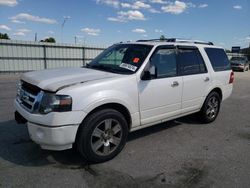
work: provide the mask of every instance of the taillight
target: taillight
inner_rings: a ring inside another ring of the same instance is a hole
[[[234,82],[234,72],[232,71],[230,75],[229,84],[230,84]]]

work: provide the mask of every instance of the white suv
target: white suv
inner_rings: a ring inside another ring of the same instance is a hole
[[[104,51],[84,68],[69,68],[39,71],[26,73],[21,77],[16,98],[14,104],[16,109],[15,116],[17,122],[22,123],[26,122],[31,139],[44,149],[53,150],[63,150],[71,148],[75,145],[82,155],[90,161],[99,162],[108,160],[116,156],[124,147],[128,133],[143,128],[193,113],[199,112],[199,116],[203,122],[208,123],[215,120],[219,112],[221,102],[232,94],[232,85],[234,78],[225,50],[210,43],[172,39],[152,40],[122,43],[113,45]]]

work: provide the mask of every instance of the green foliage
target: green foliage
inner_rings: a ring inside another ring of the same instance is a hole
[[[43,40],[40,40],[40,42],[45,42],[52,43],[56,43],[56,40],[52,37],[50,37]]]
[[[161,35],[160,38],[160,40],[165,40],[167,38],[163,35]]]
[[[4,33],[0,33],[0,39],[8,39],[9,40],[10,39],[7,33],[2,34]]]

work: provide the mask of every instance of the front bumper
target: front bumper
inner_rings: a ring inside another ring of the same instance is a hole
[[[27,125],[29,134],[32,140],[36,143],[40,145],[43,149],[54,150],[63,150],[71,148],[73,143],[75,142],[76,134],[79,126],[82,121],[85,117],[86,113],[82,111],[58,112],[53,112],[46,114],[34,114],[27,111],[21,107],[19,103],[15,99],[14,106],[16,110],[22,117],[28,121]]]
[[[42,149],[53,150],[63,150],[72,148],[72,145],[75,141],[75,139],[77,131],[79,125],[72,125],[57,127],[47,127],[40,125],[28,122],[27,127],[28,125],[28,131],[31,139],[36,143],[40,145]]]

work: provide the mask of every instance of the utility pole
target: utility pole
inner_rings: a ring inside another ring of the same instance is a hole
[[[63,17],[64,19],[61,26],[61,41],[63,44],[63,32],[64,26],[67,20],[71,18],[70,16],[65,16]]]
[[[37,40],[37,33],[35,33],[35,43]]]
[[[77,37],[76,36],[74,37],[75,41],[75,46],[77,42]]]

